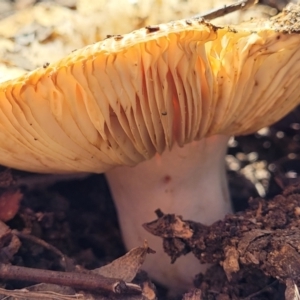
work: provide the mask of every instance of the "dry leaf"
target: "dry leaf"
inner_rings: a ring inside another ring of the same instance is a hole
[[[194,290],[189,292],[185,294],[182,300],[202,300],[201,292],[202,291],[198,289],[194,289]]]
[[[192,237],[194,232],[193,231],[188,222],[182,220],[182,218],[183,217],[172,214],[167,214],[162,216],[156,220],[148,223],[143,224],[143,226],[146,230],[155,235],[165,238],[175,238],[173,237],[179,238],[188,239]]]
[[[286,300],[300,300],[300,296],[298,287],[297,286],[292,279],[287,279],[286,282],[285,299]]]
[[[16,191],[7,191],[3,192],[0,196],[0,220],[4,222],[11,220],[16,214],[19,210],[20,202],[23,198],[23,194],[18,190]]]
[[[126,282],[131,282],[134,278],[145,260],[147,254],[154,252],[149,248],[147,243],[145,242],[144,246],[140,247],[134,248],[127,253],[123,256],[104,266],[100,268],[94,270],[91,272],[110,278],[117,278],[125,281]]]
[[[142,296],[144,297],[143,300],[155,300],[156,298],[156,289],[154,285],[149,281],[147,281],[142,284]]]

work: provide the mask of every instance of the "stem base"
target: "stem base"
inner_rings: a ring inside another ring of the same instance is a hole
[[[225,157],[229,136],[216,135],[211,137],[190,143],[182,148],[175,146],[172,150],[156,156],[150,160],[141,163],[135,167],[118,167],[106,173],[119,216],[119,220],[125,244],[128,249],[141,245],[146,238],[150,247],[156,251],[156,255],[149,255],[143,267],[154,280],[177,291],[187,289],[192,286],[194,275],[204,271],[207,266],[200,265],[196,258],[191,254],[179,258],[174,264],[170,265],[170,259],[163,251],[161,239],[146,232],[141,225],[156,218],[154,211],[159,208],[164,213],[172,213],[182,215],[184,219],[188,219],[209,225],[217,220],[223,218],[225,214],[232,211],[227,185],[225,167]]]

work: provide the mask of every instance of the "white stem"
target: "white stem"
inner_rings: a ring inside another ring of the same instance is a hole
[[[204,270],[207,266],[201,266],[192,253],[180,258],[171,266],[170,259],[163,251],[161,239],[150,234],[143,229],[142,224],[156,219],[155,210],[159,208],[165,213],[173,213],[182,215],[184,219],[188,219],[206,224],[210,224],[219,219],[223,218],[225,214],[232,211],[227,187],[225,167],[225,157],[229,136],[216,135],[187,145],[182,148],[174,147],[171,152],[167,151],[160,156],[156,156],[150,160],[142,163],[135,167],[118,167],[106,173],[106,174],[117,209],[122,230],[124,241],[128,249],[141,245],[146,238],[150,245],[157,253],[147,257],[144,268],[152,278],[173,289],[182,289],[191,287],[194,275]]]

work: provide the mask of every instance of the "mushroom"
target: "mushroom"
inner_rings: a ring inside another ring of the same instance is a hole
[[[281,14],[269,20],[248,22],[234,27],[217,27],[202,19],[188,19],[144,28],[122,36],[113,36],[105,40],[76,51],[58,62],[0,84],[0,164],[23,170],[46,173],[105,172],[116,204],[125,243],[128,248],[136,246],[146,238],[158,254],[150,256],[145,266],[150,275],[163,284],[177,288],[190,285],[193,275],[204,269],[189,254],[171,266],[163,251],[160,240],[144,231],[141,224],[153,219],[157,208],[169,213],[183,214],[184,218],[210,224],[232,211],[226,180],[224,158],[229,137],[251,133],[278,120],[299,104],[300,86],[299,82],[300,70],[299,6],[292,6]]]

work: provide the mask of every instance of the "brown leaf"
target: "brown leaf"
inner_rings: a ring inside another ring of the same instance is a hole
[[[7,191],[3,192],[0,196],[0,220],[6,222],[10,220],[15,216],[19,209],[21,198],[22,200],[23,194],[18,190],[16,191]]]
[[[117,278],[125,281],[126,282],[131,282],[136,275],[140,268],[144,262],[147,254],[154,252],[149,248],[147,243],[145,242],[144,246],[140,247],[134,248],[127,253],[123,256],[104,266],[100,268],[92,270],[94,273],[110,278]]]
[[[171,214],[167,214],[160,217],[156,220],[155,221],[143,224],[143,227],[149,232],[155,235],[165,238],[174,238],[174,237],[187,239],[192,237],[193,235],[193,231],[188,222],[182,220],[182,217]]]
[[[142,285],[142,292],[143,300],[155,300],[156,298],[156,289],[154,285],[149,281],[144,281]]]

